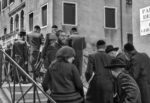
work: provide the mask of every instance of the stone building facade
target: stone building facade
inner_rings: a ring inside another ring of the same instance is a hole
[[[132,42],[132,5],[129,0],[93,0],[95,1],[89,0],[36,0],[0,0],[2,5],[1,4],[0,23],[0,35],[13,34],[22,29],[26,30],[27,33],[29,33],[33,30],[33,26],[36,25],[40,25],[42,29],[42,33],[45,35],[47,33],[51,32],[51,26],[55,24],[60,28],[58,29],[63,29],[66,33],[70,33],[69,32],[72,27],[77,27],[78,30],[80,35],[82,35],[86,37],[86,41],[90,43],[95,43],[97,39],[102,39],[106,40],[107,44],[114,44],[115,46],[122,47],[125,42],[130,41]],[[7,6],[4,8],[1,7],[4,5],[3,1],[7,1]]]

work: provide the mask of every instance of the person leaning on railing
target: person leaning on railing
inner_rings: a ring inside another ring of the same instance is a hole
[[[47,91],[49,88],[51,91],[51,92],[50,96],[58,103],[84,103],[84,97],[83,86],[82,82],[80,78],[80,74],[79,74],[78,70],[74,64],[72,64],[72,63],[74,59],[75,53],[74,49],[68,46],[64,46],[58,50],[56,54],[56,58],[49,67],[42,84],[44,91]]]

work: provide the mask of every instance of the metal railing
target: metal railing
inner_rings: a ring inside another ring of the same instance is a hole
[[[25,72],[21,66],[17,64],[15,60],[13,60],[0,46],[0,57],[1,55],[0,60],[1,65],[2,63],[2,56],[3,54],[9,59],[11,63],[13,63],[16,67],[15,72],[16,70],[16,74],[18,74],[18,70],[24,74],[27,78],[29,80],[33,83],[33,86],[31,87],[23,94],[22,88],[20,83],[19,82],[20,88],[22,95],[18,101],[17,100],[17,103],[23,98],[24,103],[25,103],[25,101],[24,97],[27,93],[32,87],[37,87],[33,89],[35,89],[38,88],[48,99],[51,103],[57,103],[48,95],[50,94],[48,94],[41,88],[39,84],[38,85],[34,79],[32,79],[32,77],[30,75]],[[15,99],[15,79],[14,82],[13,94],[11,94],[12,99],[12,103],[15,103],[16,102]],[[2,77],[0,77],[0,84],[2,81],[2,79],[1,81]],[[39,95],[37,95],[38,97],[39,102],[40,100]],[[8,83],[9,85],[10,88],[10,83]],[[2,69],[2,67],[0,67],[0,69]],[[34,103],[35,103],[35,99],[34,101]],[[17,76],[19,79],[18,75]],[[1,84],[0,87],[2,86]],[[36,98],[32,98],[34,99]],[[7,68],[6,69],[7,71]],[[1,73],[1,70],[0,71]],[[11,92],[11,89],[10,90]]]

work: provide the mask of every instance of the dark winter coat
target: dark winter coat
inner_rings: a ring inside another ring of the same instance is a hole
[[[13,59],[19,59],[18,61],[22,63],[23,63],[28,60],[28,50],[26,42],[21,40],[18,40],[14,42],[12,53],[14,53],[12,55]],[[16,58],[16,57],[17,57],[18,58]],[[20,65],[21,65],[21,64],[20,63]]]
[[[139,53],[135,51],[132,55],[131,62],[131,67],[130,71],[136,81],[139,86],[141,93],[141,97],[142,103],[150,103],[150,58],[144,53]]]
[[[43,49],[42,53],[42,57],[44,60],[44,65],[47,70],[48,68],[51,63],[55,58],[56,57],[56,53],[63,45],[57,42],[57,40],[54,44],[50,45],[49,42],[49,40],[47,40]]]
[[[124,72],[123,72],[119,74],[116,80],[116,81],[118,85],[117,88],[118,86],[117,91],[117,95],[118,99],[116,103],[142,103],[141,100],[141,96],[139,88],[136,82],[133,78],[134,77],[132,77],[128,74]]]
[[[86,97],[86,103],[113,103],[113,89],[112,76],[109,70],[105,68],[104,67],[110,64],[111,59],[112,58],[103,51],[99,51],[93,54],[90,54],[88,58],[88,64],[87,69],[85,75],[87,82],[91,77],[93,73],[95,73],[93,78],[90,83],[89,86]]]
[[[78,69],[80,73],[81,76],[82,74],[82,68],[83,54],[83,49],[87,48],[86,47],[86,45],[85,38],[80,36],[79,34],[73,34],[75,35],[71,35],[68,41],[69,42],[68,45],[72,47],[72,49],[73,47],[76,53],[75,59],[73,63],[75,64]]]
[[[35,67],[34,66],[37,62],[40,56],[40,52],[38,51],[40,51],[40,47],[43,43],[44,39],[42,34],[41,33],[33,32],[27,36],[28,43],[30,44],[30,51],[29,49],[30,53],[30,61],[32,69],[32,71],[35,71]]]
[[[42,85],[45,91],[47,91],[49,89],[51,90],[51,94],[50,94],[54,100],[58,103],[82,103],[83,101],[83,86],[80,77],[79,73],[75,65],[69,63],[63,60],[57,60],[56,62],[51,65],[47,72],[43,82]]]
[[[12,58],[25,70],[28,74],[28,68],[26,63],[25,65],[25,61],[27,64],[28,58],[28,50],[26,42],[21,40],[18,40],[14,42],[13,48],[12,52],[13,50],[12,54]],[[22,72],[18,71],[19,72],[19,76],[23,78],[24,82],[26,79],[26,77]],[[14,74],[17,74],[15,72],[17,71],[14,70],[12,71],[13,73],[13,76],[17,76],[15,75]],[[16,78],[17,83],[18,81],[18,79],[20,78]],[[18,70],[17,68],[16,70]]]

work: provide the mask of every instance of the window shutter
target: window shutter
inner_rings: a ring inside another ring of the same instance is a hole
[[[116,28],[116,19],[115,8],[105,8],[105,27],[108,28]]]
[[[68,24],[75,25],[76,23],[76,9],[75,4],[68,3],[64,3],[64,22],[63,20],[64,24]]]
[[[32,31],[33,29],[33,13],[29,14],[29,31]]]
[[[43,8],[42,6],[42,26],[46,26],[47,24],[47,6],[46,4]]]

